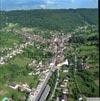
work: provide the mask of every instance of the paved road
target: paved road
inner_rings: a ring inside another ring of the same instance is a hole
[[[37,87],[34,93],[34,95],[30,95],[29,97],[29,101],[39,101],[39,99],[41,95],[42,93],[43,95],[43,90],[44,90],[47,84],[47,83],[51,76],[53,72],[52,71],[54,71],[58,68],[56,66],[55,68],[51,68],[51,71],[49,71],[49,72],[46,76],[44,80],[41,82],[40,83]],[[58,71],[58,78],[57,77],[56,82],[53,93],[52,94],[51,98],[54,96],[55,92],[56,89],[58,84],[58,80],[57,79],[59,78],[59,68]],[[68,42],[68,39],[72,36],[68,36],[67,40]],[[62,48],[59,48],[61,46],[58,47],[60,51],[61,51]],[[56,54],[57,56],[58,54],[58,50]],[[57,58],[56,55],[54,60]],[[62,56],[62,55],[61,54],[61,56]],[[61,57],[60,56],[60,58],[61,58]],[[53,62],[54,62],[54,61],[53,60]]]
[[[42,82],[40,82],[35,91],[33,97],[31,94],[29,97],[29,101],[38,101],[41,95],[42,95],[45,88],[48,82],[48,81],[52,75],[53,72],[51,72],[57,70],[55,68],[51,68],[53,69],[47,73],[46,76]]]
[[[58,84],[59,74],[59,68],[57,71],[57,75],[56,82],[53,92],[50,98],[52,101],[52,97],[53,98]]]

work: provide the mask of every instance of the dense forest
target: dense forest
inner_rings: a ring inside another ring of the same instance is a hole
[[[70,31],[78,26],[82,26],[86,24],[94,25],[99,26],[97,25],[98,23],[98,10],[96,9],[71,9],[55,10],[45,10],[47,9],[43,10],[42,9],[40,10],[23,10],[17,11],[19,10],[15,11],[1,11],[0,14],[0,28],[4,27],[6,23],[19,23],[21,26],[26,27],[36,27],[41,29],[45,29],[61,31],[65,32]]]

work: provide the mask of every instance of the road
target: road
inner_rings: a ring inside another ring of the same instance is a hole
[[[65,40],[61,40],[63,39],[61,38],[62,39],[56,38],[57,39],[55,43],[55,40],[53,44],[52,44],[54,47],[54,44],[56,48],[57,46],[56,51],[56,52],[53,58],[53,62],[55,65],[55,67],[51,68],[51,70],[45,75],[45,79],[44,77],[43,79],[38,85],[35,91],[34,93],[33,91],[32,95],[30,92],[29,99],[28,101],[39,101],[39,99],[43,93],[44,90],[48,82],[48,81],[52,75],[52,74],[56,69],[58,69],[58,72],[57,75],[58,73],[56,80],[56,82],[53,93],[52,92],[51,100],[53,96],[54,96],[56,88],[57,88],[58,83],[59,73],[59,69],[58,68],[60,67],[57,68],[57,63],[58,64],[62,62],[64,58],[63,55],[64,51],[63,53],[62,48],[64,48],[65,45],[64,44]],[[70,36],[68,36],[67,41],[69,40]],[[58,57],[58,53],[60,53],[59,56],[61,57]],[[59,61],[58,63],[56,62]],[[62,56],[63,58],[61,58]],[[62,43],[62,46],[61,45]]]
[[[31,95],[29,95],[29,100],[27,101],[38,101],[41,96],[42,95],[45,88],[48,82],[48,81],[52,75],[52,73],[56,70],[57,69],[53,68],[45,75],[45,77],[38,85],[35,91],[34,93],[33,91],[34,95],[29,94]],[[53,71],[53,72],[52,72],[52,71]]]
[[[57,74],[56,83],[54,89],[50,98],[52,101],[52,99],[54,96],[55,92],[57,88],[59,76],[59,69],[57,70]]]

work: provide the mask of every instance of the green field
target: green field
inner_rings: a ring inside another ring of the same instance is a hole
[[[0,101],[4,96],[11,97],[12,94],[14,94],[16,98],[16,101],[19,101],[17,100],[19,96],[20,98],[22,95],[25,96],[25,93],[23,93],[16,91],[12,89],[7,86],[9,82],[10,83],[14,83],[12,82],[19,84],[21,81],[21,83],[25,83],[26,82],[29,86],[33,87],[31,86],[35,87],[38,81],[38,76],[29,76],[28,73],[31,72],[31,71],[27,69],[27,64],[31,63],[32,59],[30,56],[29,58],[27,54],[26,56],[27,52],[28,51],[25,51],[23,54],[19,55],[8,61],[8,63],[2,66],[0,66],[1,70],[0,68]],[[31,52],[33,53],[34,51],[32,47],[31,47],[28,49],[32,50]],[[28,54],[30,54],[29,52]],[[28,48],[27,49],[26,49],[27,50]]]
[[[72,38],[70,45],[71,45],[69,50],[65,52],[66,58],[68,57],[73,64],[75,63],[75,54],[77,58],[76,67],[77,65],[77,69],[76,73],[74,69],[75,67],[76,66],[70,67],[69,75],[70,79],[69,85],[70,93],[72,93],[72,97],[75,99],[77,99],[77,95],[79,94],[84,95],[87,97],[98,97],[99,95],[99,57],[98,53],[99,55],[98,44],[98,31],[94,30],[96,29],[92,27],[89,27],[83,31],[79,30],[78,32],[75,32],[74,36]],[[80,70],[81,66],[77,64],[80,64],[82,62],[83,59],[83,61],[86,65],[86,69],[81,69]],[[91,29],[93,30],[90,30]]]
[[[13,59],[8,60],[7,64],[3,65],[0,66],[0,93],[1,97],[0,95],[0,100],[5,96],[10,97],[13,93],[16,98],[16,101],[18,101],[18,98],[22,96],[22,95],[25,96],[25,93],[23,93],[16,91],[12,89],[7,86],[10,83],[15,83],[19,84],[21,81],[21,83],[25,83],[25,82],[31,87],[36,87],[36,86],[38,82],[39,77],[38,75],[34,76],[29,76],[28,73],[32,72],[32,70],[28,68],[28,64],[32,62],[33,59],[34,61],[34,59],[38,61],[36,62],[42,61],[40,60],[46,61],[46,59],[50,57],[48,54],[45,54],[44,56],[43,48],[44,50],[44,46],[42,46],[42,44],[40,49],[37,49],[37,45],[39,45],[38,43],[34,43],[34,46],[28,46],[25,50],[24,48],[24,52],[22,54],[18,55],[17,56],[12,58]]]
[[[18,44],[22,42],[22,40],[21,36],[15,33],[11,32],[0,32],[0,48],[6,48],[13,47],[14,43]]]

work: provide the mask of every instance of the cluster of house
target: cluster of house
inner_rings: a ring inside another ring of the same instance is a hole
[[[30,67],[35,66],[36,66],[32,72],[27,75],[40,75],[39,81],[37,87],[38,88],[34,88],[30,89],[29,85],[26,83],[19,83],[21,84],[12,83],[8,84],[9,87],[15,90],[20,90],[18,91],[25,92],[23,91],[28,92],[31,94],[29,95],[33,97],[34,93],[35,94],[37,95],[37,91],[38,92],[42,89],[43,89],[44,84],[46,84],[46,81],[47,83],[49,77],[47,77],[50,70],[49,69],[51,68],[48,67],[47,69],[47,67],[43,65],[42,61],[39,62],[39,63],[35,60],[33,60],[29,65]],[[44,68],[41,68],[42,67]]]
[[[65,49],[62,49],[66,47],[64,45],[65,39],[63,38],[54,38],[52,41],[51,39],[52,43],[51,43],[53,47],[54,44],[54,48],[51,49],[55,49],[55,53],[57,57],[54,56],[54,58],[52,64],[51,62],[49,66],[49,63],[47,67],[47,65],[43,65],[41,60],[38,64],[36,60],[33,60],[29,65],[30,68],[32,68],[32,72],[27,75],[39,75],[40,77],[39,82],[36,89],[32,88],[31,90],[27,84],[19,84],[21,85],[17,84],[9,84],[9,87],[13,89],[20,89],[22,91],[26,91],[30,92],[30,99],[32,99],[32,100],[33,101],[34,98],[35,100],[43,90],[47,84],[48,80],[49,80],[51,75],[52,75],[52,71],[55,71],[56,68],[53,67],[56,66],[56,62],[54,60],[56,57],[56,61],[62,62],[63,58],[64,60],[63,51]],[[30,43],[31,42],[20,45],[20,47],[18,49],[14,50],[9,54],[7,58],[11,58],[16,55],[22,53],[23,51],[22,49],[27,47],[28,44],[32,44]],[[34,37],[31,37],[33,40],[38,40],[38,38],[40,42],[40,37],[39,37],[35,35]],[[67,60],[61,64],[61,66],[64,65],[68,65],[68,60]],[[3,56],[2,59],[0,61],[1,65],[3,63],[5,59],[4,58]],[[63,93],[66,93],[67,90],[66,89],[62,89],[64,90]],[[65,84],[63,85],[66,86],[67,82],[68,81],[64,81]],[[30,34],[26,33],[26,37],[28,34],[28,37],[30,37],[29,35]]]
[[[0,58],[0,64],[5,64],[5,63],[7,60],[12,58],[18,54],[21,54],[22,53],[24,48],[25,48],[29,45],[31,45],[31,42],[27,42],[23,44],[22,44],[17,48],[13,50],[10,50],[12,51],[5,56],[1,57]]]
[[[64,81],[59,82],[59,86],[58,87],[60,90],[62,94],[60,94],[62,95],[57,97],[57,101],[67,101],[68,99],[69,92],[68,85],[69,78],[67,76],[62,80]],[[65,70],[67,71],[63,73],[66,74],[68,73],[68,69],[64,69],[63,71]]]
[[[60,87],[62,88],[63,92],[63,94],[68,94],[68,90],[67,86],[68,82],[68,79],[64,79]]]
[[[65,67],[69,65],[69,61],[66,59],[64,62],[64,57],[65,59],[64,55],[64,51],[66,48],[65,44],[66,45],[67,45],[67,41],[68,43],[70,36],[71,38],[71,35],[67,35],[67,37],[62,37],[60,38],[58,37],[54,39],[54,43],[57,45],[55,45],[56,47],[55,51],[56,57],[56,61],[55,61],[57,65],[57,68],[60,69],[61,67]],[[57,97],[57,101],[67,101],[67,96],[69,92],[68,91],[68,86],[67,88],[68,80],[69,79],[65,79],[60,86],[61,92],[62,90],[62,94],[61,98],[59,97]],[[63,69],[63,72],[66,73],[69,71],[67,69]],[[57,80],[59,80],[58,78]]]
[[[39,95],[43,92],[41,91],[44,91],[45,88],[49,79],[50,79],[50,77],[52,74],[51,70],[52,72],[54,68],[52,68],[56,65],[53,63],[48,64],[47,62],[43,64],[41,60],[39,63],[35,60],[33,60],[29,65],[29,67],[33,68],[33,70],[30,74],[29,72],[29,75],[39,75],[40,79],[39,77],[39,81],[36,88],[32,88],[32,92],[31,90],[29,97],[29,101],[34,101],[32,100],[36,101],[37,101],[37,99],[41,96]],[[48,88],[45,92],[49,93],[50,89],[50,87],[46,87]],[[42,96],[41,99],[43,100],[46,96],[45,97],[46,94]]]
[[[75,32],[83,31],[87,31],[85,30],[89,27],[87,26],[80,26],[82,27],[79,26],[76,30],[75,28]]]
[[[28,84],[26,83],[20,84],[12,83],[7,85],[9,86],[9,87],[15,90],[20,90],[21,92],[26,91],[26,92],[30,92],[31,90]]]
[[[49,71],[49,67],[48,66],[46,67],[42,62],[41,60],[39,63],[35,60],[34,60],[27,66],[30,66],[28,67],[32,69],[32,72],[28,73],[28,75],[42,75],[40,74],[45,73]]]
[[[45,43],[45,39],[43,38],[39,35],[34,35],[36,34],[32,35],[33,34],[29,32],[31,31],[23,30],[22,31],[20,34],[24,37],[29,40],[38,42],[43,43]]]
[[[44,94],[44,91],[48,93],[49,95],[50,87],[48,84],[49,88],[49,91],[48,89],[45,91],[46,86],[48,81],[50,78],[52,74],[52,72],[48,69],[46,69],[42,71],[40,77],[38,85],[37,85],[36,89],[33,89],[30,93],[29,97],[29,101],[38,101],[38,100],[41,96],[42,95]],[[40,101],[43,101],[44,97],[45,97],[48,96],[46,94],[41,98],[42,100]],[[46,96],[45,96],[45,95],[46,95]]]

